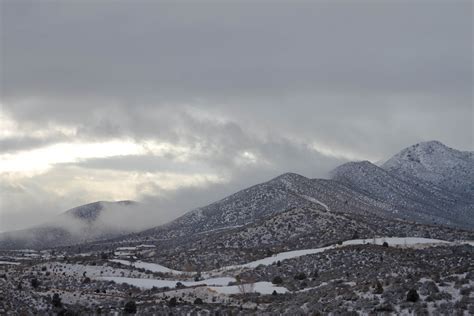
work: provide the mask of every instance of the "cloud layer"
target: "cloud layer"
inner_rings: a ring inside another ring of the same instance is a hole
[[[347,160],[384,160],[403,147],[424,140],[436,139],[459,149],[473,150],[472,1],[359,2],[355,3],[326,1],[270,4],[265,1],[186,2],[120,1],[109,2],[21,1],[1,1],[1,120],[0,144],[1,192],[0,231],[34,224],[70,207],[95,200],[128,199],[154,200],[159,218],[170,219],[193,207],[203,205],[239,189],[288,171],[297,172],[309,177],[324,177],[330,169]]]

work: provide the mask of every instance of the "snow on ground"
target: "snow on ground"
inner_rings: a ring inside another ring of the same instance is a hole
[[[279,253],[272,256],[244,264],[224,267],[219,270],[230,270],[244,268],[255,268],[260,265],[270,265],[277,262],[302,256],[324,252],[324,251],[350,245],[375,244],[382,245],[385,241],[391,246],[409,246],[422,245],[445,244],[449,244],[450,242],[441,240],[415,237],[385,237],[385,238],[365,239],[348,240],[342,243],[342,245],[333,245],[325,247],[310,249],[298,250]]]
[[[141,261],[137,261],[133,262],[125,260],[115,259],[111,259],[110,262],[114,262],[119,263],[124,265],[128,265],[137,268],[141,268],[154,272],[170,273],[175,274],[187,274],[187,273],[183,271],[179,271],[168,268],[159,264],[143,262]]]
[[[450,242],[442,240],[425,238],[417,237],[383,237],[381,238],[375,238],[375,244],[381,245],[386,242],[391,246],[408,246],[424,244],[450,244]],[[343,245],[349,245],[370,244],[374,244],[374,239],[358,239],[354,240],[350,240],[343,242]]]
[[[236,278],[228,277],[213,278],[200,281],[159,280],[155,279],[145,279],[121,277],[99,277],[98,280],[109,281],[113,281],[118,284],[124,283],[145,289],[150,289],[154,287],[160,288],[163,287],[175,288],[177,283],[179,282],[187,287],[197,286],[201,285],[206,286],[211,290],[218,293],[226,295],[244,293],[259,293],[264,295],[271,294],[275,291],[280,294],[288,292],[288,288],[275,286],[270,282],[258,282],[251,284],[245,284],[238,286],[237,285],[227,286],[231,282],[236,282]]]
[[[304,195],[299,195],[302,197],[314,203],[316,203],[320,205],[324,208],[325,208],[326,211],[330,212],[330,210],[328,206],[322,202],[312,197]]]
[[[287,293],[289,290],[284,287],[279,287],[275,286],[270,282],[265,282],[258,282],[251,284],[246,284],[239,286],[235,285],[231,286],[210,287],[211,290],[219,293],[228,295],[233,294],[238,294],[243,292],[248,293],[259,293],[265,295],[271,294],[275,291],[279,294]]]
[[[0,265],[18,265],[21,263],[17,262],[5,261],[0,261]]]
[[[314,254],[323,252],[327,250],[334,249],[350,245],[373,244],[381,245],[385,242],[387,242],[389,246],[412,247],[430,246],[440,244],[449,244],[466,243],[474,245],[474,241],[449,242],[442,240],[417,237],[379,237],[381,238],[369,239],[360,239],[344,241],[341,245],[333,245],[325,247],[309,249],[298,250],[279,253],[272,256],[244,264],[227,266],[222,268],[210,271],[212,273],[245,268],[255,268],[260,265],[270,265],[280,261],[286,260],[302,256]],[[133,262],[125,260],[113,259],[110,261],[138,268],[142,268],[154,272],[159,272],[177,274],[189,274],[189,272],[174,270],[158,264],[139,261]]]
[[[320,288],[321,287],[328,285],[330,283],[324,282],[323,282],[319,285],[314,287],[306,288],[301,290],[293,291],[296,293],[306,292],[309,291]]]
[[[146,279],[135,278],[119,277],[99,277],[98,280],[113,281],[119,284],[124,283],[132,285],[138,287],[147,289],[151,289],[153,287],[167,287],[174,288],[179,281],[182,284],[187,287],[203,285],[212,286],[222,286],[227,285],[231,282],[236,282],[236,279],[232,277],[225,277],[213,278],[200,281],[192,281],[170,280]]]

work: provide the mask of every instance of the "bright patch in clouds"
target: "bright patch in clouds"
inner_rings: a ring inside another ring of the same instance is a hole
[[[55,164],[76,162],[83,159],[94,158],[103,158],[121,155],[130,155],[139,154],[145,151],[143,147],[130,141],[110,141],[98,143],[64,143],[56,144],[41,148],[12,154],[9,153],[0,155],[0,172],[4,173],[9,172],[32,174],[44,172],[50,168]]]
[[[104,158],[118,156],[140,155],[151,154],[158,156],[169,154],[177,155],[179,160],[186,160],[190,153],[189,149],[183,146],[176,146],[169,143],[161,143],[149,140],[142,143],[138,143],[131,140],[114,140],[110,141],[93,143],[89,142],[81,143],[59,143],[36,149],[12,153],[0,154],[0,173],[18,173],[24,175],[33,175],[45,172],[50,169],[53,165],[63,163],[72,163],[87,159],[96,158]]]

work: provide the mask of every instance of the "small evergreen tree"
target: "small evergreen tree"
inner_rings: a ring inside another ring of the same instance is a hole
[[[54,293],[52,299],[52,303],[53,307],[58,308],[62,307],[62,302],[60,297],[58,293]]]
[[[415,289],[410,289],[407,293],[407,301],[412,302],[417,302],[419,299],[419,295]]]
[[[273,278],[272,283],[275,284],[282,284],[283,282],[282,278],[279,276],[277,276]]]
[[[173,307],[177,305],[177,301],[176,297],[172,297],[168,302],[168,305],[171,307]]]
[[[33,278],[32,280],[31,278],[31,285],[35,290],[40,284],[40,283],[38,279],[37,278]]]
[[[194,300],[194,304],[196,305],[200,305],[203,304],[203,300],[201,298],[197,298]]]
[[[384,290],[382,285],[380,281],[377,281],[375,285],[375,288],[373,293],[376,294],[382,294]]]
[[[302,272],[297,274],[294,277],[294,279],[299,280],[303,280],[307,278],[306,274]]]
[[[129,301],[125,304],[124,308],[124,312],[130,314],[135,314],[137,311],[136,303],[133,301]]]

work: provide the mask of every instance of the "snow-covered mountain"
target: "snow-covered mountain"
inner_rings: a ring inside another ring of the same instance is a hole
[[[238,229],[252,225],[292,209],[311,209],[324,210],[332,214],[351,217],[351,223],[362,218],[381,218],[388,221],[414,222],[431,225],[444,225],[474,230],[474,199],[470,192],[473,181],[472,153],[460,152],[435,142],[417,144],[404,150],[379,167],[367,161],[347,163],[333,170],[331,179],[310,179],[294,173],[286,173],[271,180],[240,191],[210,205],[193,210],[167,224],[123,236],[124,230],[117,230],[108,222],[102,223],[100,214],[107,202],[99,202],[86,205],[70,210],[61,216],[63,222],[79,222],[72,233],[60,225],[35,227],[33,238],[23,246],[39,248],[51,245],[49,241],[60,235],[62,245],[88,241],[93,242],[101,239],[114,237],[104,242],[99,241],[103,246],[107,243],[163,242],[175,245],[177,240],[193,240],[197,235]],[[5,234],[0,235],[0,247],[7,241],[13,241],[16,233]],[[125,201],[116,203],[126,207],[134,206],[132,202]],[[288,230],[282,233],[290,237],[292,233]],[[395,227],[401,227],[398,223]]]
[[[400,176],[426,181],[451,192],[462,195],[474,201],[474,152],[460,151],[448,147],[438,141],[430,141],[417,144],[404,149],[382,165],[382,168]]]
[[[398,161],[398,170],[406,170],[404,159],[395,159],[404,156],[405,149],[393,158],[382,168],[366,161],[347,163],[335,169],[330,180],[320,179],[311,179],[292,173],[287,173],[269,181],[243,190],[207,206],[189,212],[168,224],[160,226],[120,240],[129,241],[144,238],[159,240],[171,240],[178,237],[191,236],[202,233],[240,227],[293,208],[323,208],[329,211],[364,216],[372,215],[380,217],[435,225],[439,224],[474,229],[474,204],[472,199],[462,191],[463,186],[459,185],[459,190],[448,191],[441,185],[443,181],[434,182],[422,177],[408,176],[386,166],[394,165],[393,161]],[[438,179],[445,175],[448,179],[446,183],[462,183],[466,186],[471,184],[473,168],[468,162],[472,155],[453,150],[437,142],[414,145],[413,148],[423,148],[424,156],[420,161],[429,161],[430,170],[436,174],[439,165],[442,172]],[[448,160],[437,164],[436,160]],[[456,173],[461,180],[456,182]]]
[[[367,161],[361,162],[353,162],[347,163],[333,170],[332,175],[332,179],[341,183],[365,195],[387,204],[391,206],[398,217],[409,220],[425,223],[434,223],[457,226],[468,228],[474,226],[474,220],[472,216],[473,205],[473,201],[468,199],[463,195],[448,191],[430,182],[401,174],[391,172],[377,166]],[[467,211],[471,208],[471,212]]]
[[[194,234],[242,226],[253,223],[269,216],[294,208],[301,208],[305,207],[320,208],[354,214],[376,214],[383,213],[388,216],[395,215],[391,206],[371,198],[337,182],[329,180],[311,179],[292,173],[286,173],[267,182],[245,189],[207,206],[193,210],[165,225],[156,227],[130,236],[131,240],[137,237],[159,240],[168,240],[179,237],[190,236]]]

